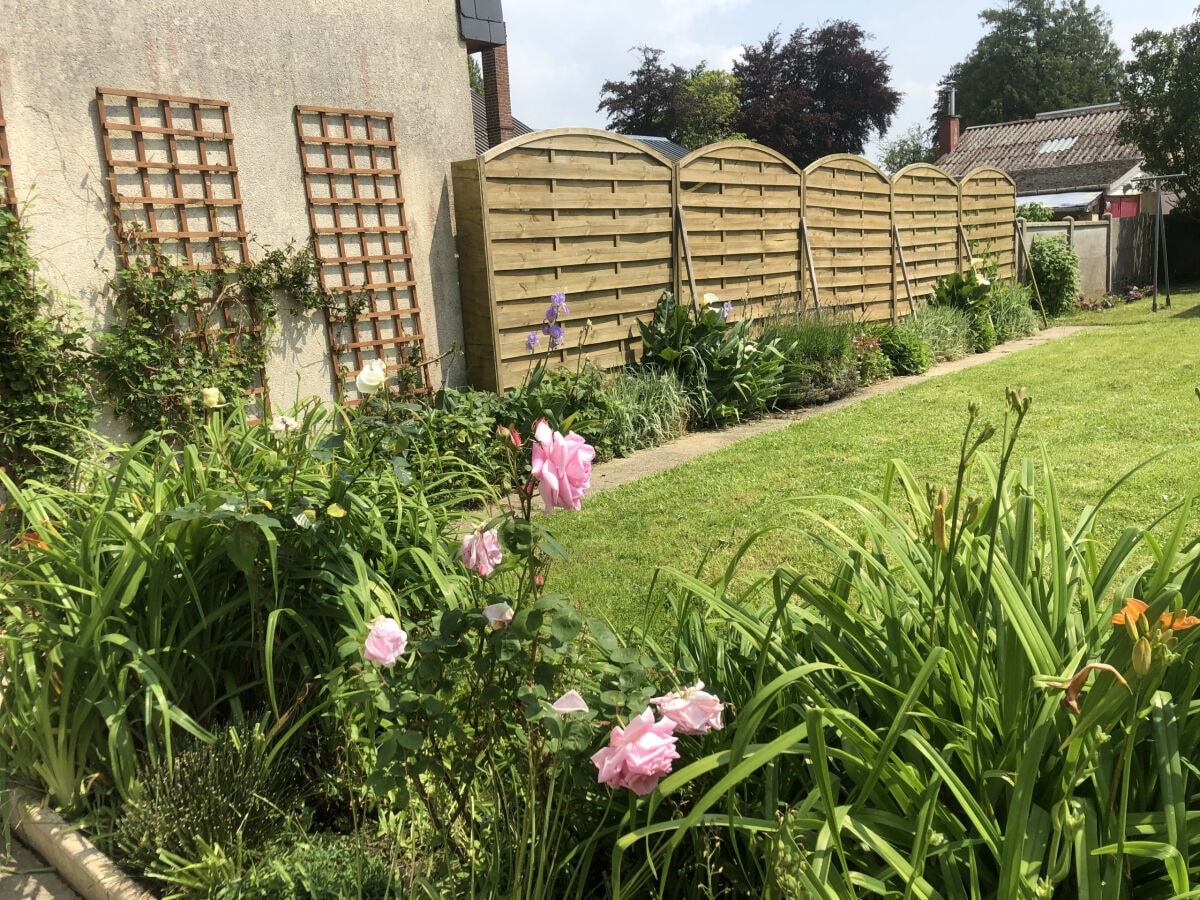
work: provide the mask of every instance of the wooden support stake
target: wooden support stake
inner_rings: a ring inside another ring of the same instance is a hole
[[[804,247],[810,279],[811,279],[815,306],[818,311],[821,309],[818,282],[807,229],[806,218],[802,215],[800,219],[801,225],[801,240]]]
[[[975,261],[971,249],[969,241],[966,234],[964,226],[959,221],[958,228],[958,232],[960,240],[964,249],[971,269],[975,271]]]
[[[1044,328],[1048,328],[1048,319],[1036,280],[1036,276],[1033,270],[1029,251],[1025,244],[1025,235],[1024,228],[1018,228],[1019,256],[1024,259],[1026,266],[1042,318]]]
[[[684,252],[686,268],[693,306],[697,303],[696,287],[693,266],[685,221],[683,203],[678,203],[677,208],[677,219],[678,227]]]
[[[897,226],[893,222],[892,229],[895,247],[899,258],[907,296],[910,307],[910,314],[916,315],[916,310],[915,301],[908,274],[905,260]]]

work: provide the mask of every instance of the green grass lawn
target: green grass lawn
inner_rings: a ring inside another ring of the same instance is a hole
[[[926,381],[741,442],[668,471],[586,499],[581,513],[556,515],[548,523],[572,557],[552,571],[549,588],[566,594],[587,612],[603,614],[622,627],[642,624],[654,571],[661,566],[716,573],[746,536],[766,525],[784,526],[755,544],[745,569],[766,572],[783,563],[800,570],[827,567],[827,562],[801,530],[808,527],[803,496],[880,489],[889,459],[903,459],[919,478],[943,484],[953,477],[969,400],[983,403],[983,420],[1002,424],[1005,387],[1025,386],[1034,400],[1017,452],[1037,457],[1045,446],[1067,510],[1073,518],[1130,468],[1161,451],[1173,451],[1134,475],[1110,501],[1101,517],[1101,538],[1115,537],[1126,524],[1149,524],[1200,485],[1200,406],[1194,390],[1200,379],[1200,288],[1173,292],[1173,306],[1151,314],[1149,299],[1105,311],[1076,313],[1058,324],[1104,325],[962,371]]]

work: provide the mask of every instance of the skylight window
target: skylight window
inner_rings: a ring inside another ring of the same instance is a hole
[[[1071,137],[1048,139],[1041,144],[1036,152],[1039,153],[1048,153],[1061,151],[1069,149],[1075,144],[1078,138],[1076,135]]]

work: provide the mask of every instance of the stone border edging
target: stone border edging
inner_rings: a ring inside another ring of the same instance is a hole
[[[154,900],[154,896],[141,888],[90,842],[76,827],[69,824],[53,811],[42,806],[30,792],[18,787],[9,789],[7,801],[7,820],[24,843],[41,855],[75,891],[87,900]]]

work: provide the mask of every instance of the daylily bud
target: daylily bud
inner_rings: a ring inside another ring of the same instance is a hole
[[[938,496],[937,505],[944,507],[946,506],[948,499],[948,495],[947,491],[944,486],[939,492]]]
[[[1124,626],[1132,642],[1136,643],[1139,638],[1136,618],[1131,616],[1126,616],[1124,619]]]
[[[1132,659],[1134,671],[1141,677],[1145,676],[1150,668],[1152,660],[1152,647],[1148,639],[1143,637],[1134,645],[1132,653]]]
[[[936,545],[944,552],[948,552],[948,545],[946,533],[945,511],[943,506],[941,504],[934,506],[932,520],[933,538]]]
[[[980,402],[973,400],[968,403],[968,409],[970,417],[973,418],[977,417],[981,413],[982,406]]]
[[[974,524],[981,507],[981,502],[980,498],[972,495],[969,499],[964,515],[962,524],[964,528],[969,527]]]
[[[986,441],[993,437],[996,431],[995,425],[991,423],[987,423],[983,428],[980,435],[979,442],[981,443]]]

